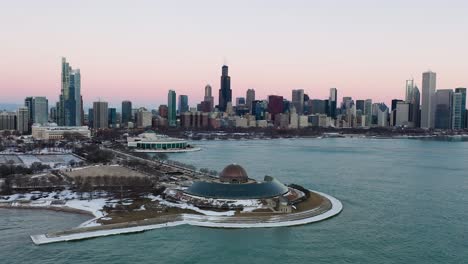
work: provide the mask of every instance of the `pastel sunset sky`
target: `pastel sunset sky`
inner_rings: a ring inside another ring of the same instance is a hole
[[[211,84],[217,102],[222,63],[229,65],[233,97],[244,96],[247,88],[254,88],[259,99],[271,94],[279,94],[291,99],[291,89],[302,88],[312,98],[326,98],[330,87],[337,87],[339,97],[351,96],[355,99],[371,98],[375,101],[389,103],[392,98],[404,98],[405,80],[413,77],[420,88],[422,72],[430,69],[437,72],[438,88],[468,87],[468,0],[435,1],[323,0],[286,1],[264,0],[209,1],[205,0],[176,1],[120,1],[0,0],[0,102],[22,103],[25,96],[47,96],[50,103],[57,101],[60,90],[60,60],[63,55],[74,68],[80,68],[82,76],[82,92],[86,106],[99,99],[107,101],[117,108],[122,100],[132,100],[135,105],[143,105],[153,108],[167,101],[167,90],[174,89],[178,94],[188,94],[191,107],[202,100],[205,84]]]

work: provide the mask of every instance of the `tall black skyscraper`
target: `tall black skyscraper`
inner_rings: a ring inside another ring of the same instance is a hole
[[[228,66],[224,65],[222,66],[221,85],[219,91],[219,104],[218,106],[219,110],[223,112],[226,111],[227,106],[228,102],[232,102],[232,91],[230,87],[230,77],[228,74]]]
[[[123,101],[122,104],[122,124],[125,126],[127,126],[128,122],[132,121],[132,105],[131,101]]]

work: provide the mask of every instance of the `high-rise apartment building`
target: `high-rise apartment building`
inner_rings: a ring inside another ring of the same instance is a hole
[[[61,86],[61,93],[59,99],[59,108],[57,109],[58,119],[58,124],[62,126],[81,126],[82,122],[82,108],[81,83],[81,77],[79,69],[73,69],[66,60],[66,58],[62,58]]]
[[[168,95],[168,124],[170,127],[174,127],[177,125],[176,107],[176,92],[173,90],[169,90]]]
[[[435,110],[434,98],[436,90],[436,73],[431,71],[423,72],[422,81],[422,92],[421,115],[421,128],[434,128],[435,124],[434,122]]]
[[[221,112],[225,112],[226,111],[228,102],[232,102],[232,91],[230,85],[230,77],[228,74],[228,66],[224,65],[222,66],[221,85],[219,91],[219,102],[218,107]]]
[[[108,128],[109,121],[108,120],[108,103],[99,101],[100,102],[94,102],[93,105],[93,128],[96,129],[104,129]]]
[[[28,133],[29,129],[29,108],[25,106],[23,107],[18,108],[16,115],[17,119],[15,120],[17,121],[16,130],[23,134]]]
[[[0,112],[0,131],[7,130],[15,130],[17,125],[16,122],[17,124],[16,118],[17,120],[17,115],[15,112],[1,111]]]

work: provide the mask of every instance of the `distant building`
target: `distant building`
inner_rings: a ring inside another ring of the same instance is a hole
[[[62,58],[61,88],[61,94],[59,100],[59,106],[57,110],[58,114],[58,124],[66,126],[80,126],[82,123],[82,111],[81,82],[81,77],[79,69],[73,69],[66,60],[66,58]]]
[[[212,95],[212,88],[208,83],[205,87],[205,93],[204,100],[202,103],[202,111],[207,112],[212,112],[214,107],[214,98]]]
[[[108,127],[114,128],[117,127],[117,113],[116,108],[108,108]]]
[[[252,114],[253,114],[252,109],[252,104],[254,100],[255,102],[255,90],[253,89],[248,89],[246,93],[246,104],[249,110],[249,113]]]
[[[461,87],[455,89],[455,93],[461,93],[461,97],[462,121],[462,128],[466,128],[468,127],[467,120],[466,100],[467,89],[465,88],[461,88]]]
[[[30,132],[30,128],[34,123],[43,124],[48,123],[49,117],[48,101],[46,97],[27,97],[25,100],[25,106],[28,108],[29,112],[28,114],[29,118],[28,123],[29,127],[28,129]]]
[[[281,113],[283,113],[284,109],[283,98],[282,96],[272,95],[271,94],[268,98],[268,111],[271,115],[272,116],[272,120],[275,121],[277,115]]]
[[[179,95],[178,107],[178,111],[179,113],[183,113],[189,111],[188,98],[188,96],[186,95]]]
[[[174,127],[177,125],[176,106],[176,92],[173,90],[169,90],[168,95],[168,124],[170,127]]]
[[[144,108],[140,108],[137,113],[137,127],[140,128],[147,128],[152,126],[152,113],[146,109]]]
[[[356,100],[356,110],[361,110],[362,113],[366,112],[365,111],[365,100]]]
[[[93,105],[93,128],[96,129],[104,129],[108,128],[109,121],[108,120],[108,103],[99,101],[100,102],[94,102]]]
[[[456,92],[454,94],[453,92],[452,107],[452,126],[451,124],[452,129],[462,129],[463,127],[463,122],[462,117],[463,119],[462,112],[463,114],[464,110],[462,107],[462,100],[463,96],[462,93]]]
[[[396,120],[394,125],[397,126],[405,126],[409,127],[413,126],[410,123],[410,103],[401,101],[402,102],[398,102],[396,108]]]
[[[65,134],[74,134],[86,138],[91,138],[91,133],[87,126],[57,126],[57,124],[49,123],[50,124],[43,125],[37,124],[32,126],[32,135],[34,139],[41,140],[59,140],[63,139]]]
[[[451,129],[452,121],[451,115],[452,111],[451,106],[452,108],[453,91],[450,89],[441,89],[436,91],[434,103],[435,109],[435,122],[434,127],[438,129]]]
[[[231,102],[232,104],[232,92],[230,84],[230,77],[228,74],[228,66],[224,65],[223,64],[222,69],[221,82],[219,92],[219,100],[218,109],[222,112],[226,112],[228,103]]]
[[[326,102],[323,100],[315,99],[313,99],[308,101],[309,111],[310,114],[327,114],[326,109]]]
[[[237,97],[236,100],[236,106],[238,106],[245,105],[246,103],[246,101],[244,97]]]
[[[130,101],[123,101],[122,104],[122,124],[125,126],[127,126],[128,122],[129,122],[133,121],[132,110],[132,102]]]
[[[158,112],[161,117],[166,118],[168,117],[168,109],[167,105],[160,105],[158,109]]]
[[[0,114],[0,131],[7,130],[11,131],[16,130],[17,121],[16,120],[16,113],[14,112],[1,111]]]
[[[372,120],[373,120],[372,115],[372,99],[366,99],[364,105],[365,124],[367,127],[371,127],[373,123]]]
[[[388,126],[388,116],[389,110],[387,106],[383,103],[382,103],[378,105],[377,112],[377,125],[381,127],[385,127]]]
[[[435,123],[434,122],[435,108],[434,98],[436,90],[436,73],[431,71],[423,72],[422,87],[422,93],[421,116],[421,128],[434,128]]]
[[[17,120],[16,130],[23,134],[28,133],[29,129],[29,111],[28,107],[25,106],[23,107],[18,108],[16,115],[17,117],[16,122]]]
[[[303,114],[304,110],[304,90],[302,89],[298,89],[296,90],[292,90],[292,99],[291,101],[295,108],[296,108],[296,112],[299,114]]]
[[[336,119],[337,100],[337,96],[338,96],[336,88],[330,88],[329,103],[329,110],[330,112],[328,114],[331,118]]]

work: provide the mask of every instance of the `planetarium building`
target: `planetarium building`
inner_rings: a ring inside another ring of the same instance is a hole
[[[258,182],[249,178],[244,168],[236,164],[231,164],[224,168],[220,175],[219,179],[210,182],[204,181],[195,182],[184,192],[193,196],[221,199],[235,199],[239,200],[246,199],[262,199],[275,197],[283,195],[289,191],[288,187],[283,184],[271,176],[265,176],[263,182]]]

